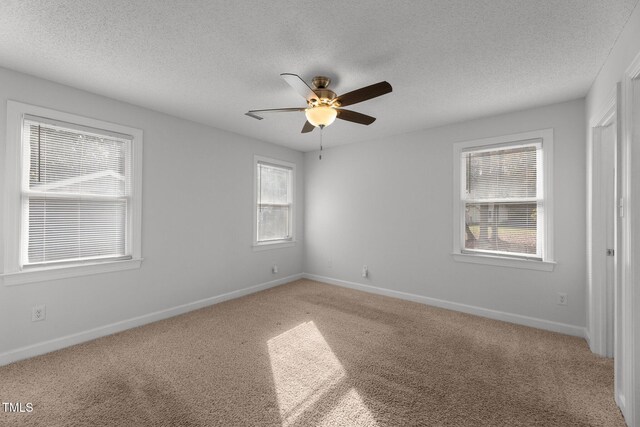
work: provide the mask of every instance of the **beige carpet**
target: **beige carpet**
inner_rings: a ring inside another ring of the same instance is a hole
[[[223,426],[268,425],[281,426],[618,426],[625,425],[613,399],[613,361],[594,356],[580,339],[304,280],[0,368],[0,400],[34,403],[32,414],[0,414],[0,425],[85,426]]]

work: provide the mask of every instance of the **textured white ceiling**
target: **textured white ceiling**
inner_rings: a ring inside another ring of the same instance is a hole
[[[303,113],[270,114],[262,122],[243,115],[248,109],[305,106],[304,100],[278,76],[283,72],[297,73],[308,81],[319,73],[333,78],[332,88],[339,94],[386,79],[395,88],[392,93],[348,108],[379,118],[369,127],[338,120],[324,131],[325,146],[362,141],[525,108],[584,97],[638,0],[552,0],[308,1],[226,1],[91,0],[71,1],[0,0],[0,66],[12,69],[202,123],[304,151],[318,149],[319,133],[299,134],[305,119]]]

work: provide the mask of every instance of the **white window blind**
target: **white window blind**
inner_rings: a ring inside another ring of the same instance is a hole
[[[257,198],[256,202],[257,212],[257,242],[266,242],[284,240],[291,240],[292,236],[293,197],[292,190],[292,169],[284,166],[257,161]]]
[[[464,223],[464,243],[463,252],[481,252],[536,259],[542,259],[543,237],[542,229],[544,204],[542,178],[542,140],[537,139],[478,149],[469,149],[461,151],[461,195],[465,218]]]
[[[22,185],[22,265],[33,265],[103,259],[120,259],[131,258],[130,232],[132,137],[112,132],[34,116],[25,115],[23,122],[22,150],[24,163]]]

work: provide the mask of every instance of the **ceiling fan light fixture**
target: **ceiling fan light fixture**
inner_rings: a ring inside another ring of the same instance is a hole
[[[337,111],[335,108],[328,106],[323,105],[319,106],[313,107],[305,109],[305,114],[308,121],[313,125],[317,127],[322,125],[322,127],[327,126],[331,124],[335,121],[337,115]]]
[[[342,108],[384,95],[392,91],[392,87],[386,80],[343,94],[339,96],[328,88],[330,81],[329,77],[319,76],[313,77],[314,90],[300,76],[290,73],[282,73],[281,77],[297,92],[306,100],[307,107],[277,108],[254,110],[249,110],[245,115],[261,121],[263,113],[284,112],[304,112],[307,119],[301,131],[303,134],[311,132],[317,127],[322,128],[330,125],[337,119],[362,125],[371,125],[377,118]]]

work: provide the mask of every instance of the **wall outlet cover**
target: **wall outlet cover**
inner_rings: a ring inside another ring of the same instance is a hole
[[[565,305],[565,307],[568,303],[568,297],[566,293],[558,293],[557,295],[557,299],[556,301],[558,305]]]
[[[38,321],[42,321],[46,319],[46,305],[37,305],[32,307],[32,321],[34,322]]]

